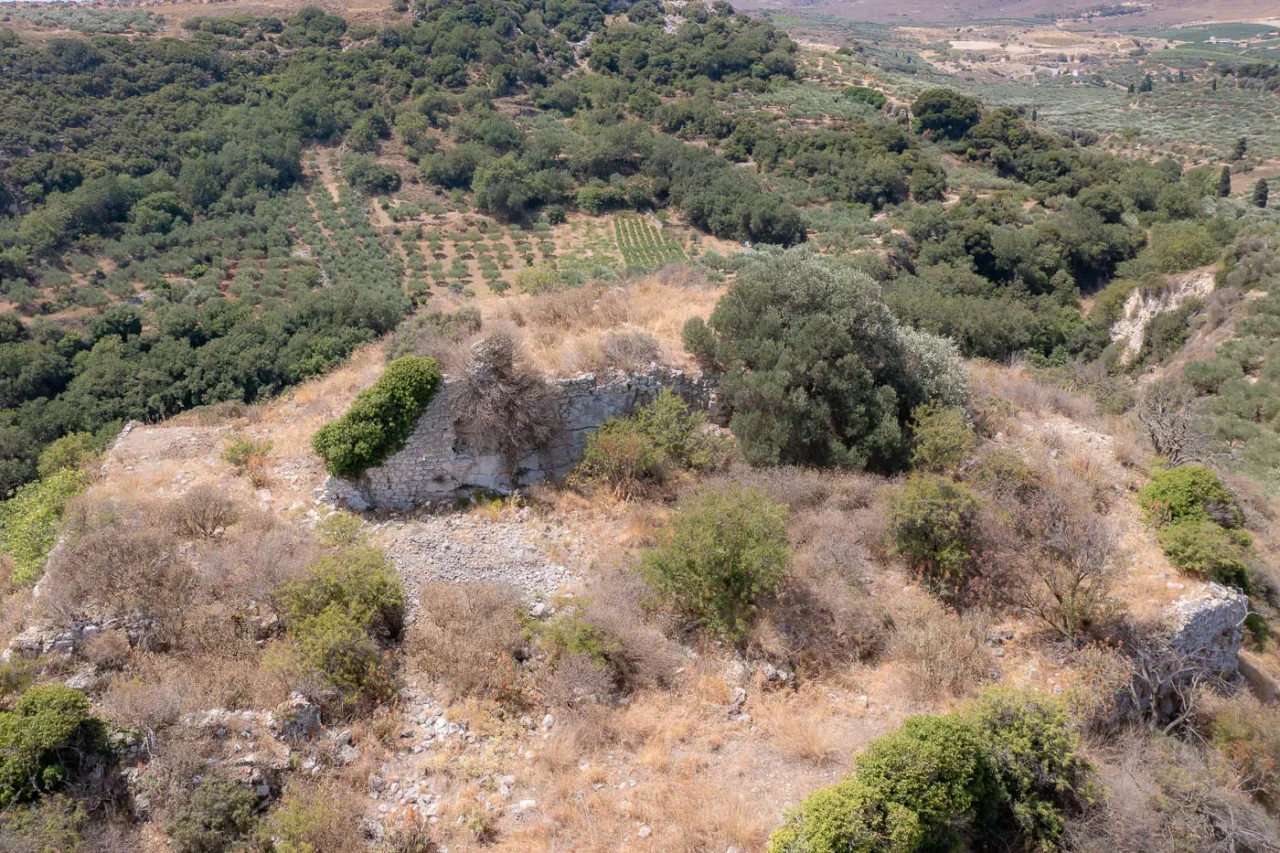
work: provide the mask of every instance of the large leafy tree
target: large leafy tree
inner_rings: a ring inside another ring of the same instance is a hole
[[[911,107],[919,131],[930,131],[936,136],[951,139],[959,139],[982,118],[980,102],[950,89],[936,88],[923,91]]]
[[[774,255],[743,270],[715,310],[708,325],[695,318],[685,328],[686,346],[705,364],[722,374],[721,390],[733,410],[731,425],[751,463],[763,465],[785,463],[895,468],[904,463],[905,441],[901,424],[913,406],[932,398],[954,403],[965,399],[963,374],[951,346],[931,335],[903,330],[892,317],[875,283],[866,274],[803,249]]]

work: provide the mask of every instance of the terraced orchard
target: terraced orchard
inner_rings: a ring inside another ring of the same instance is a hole
[[[652,224],[647,217],[628,214],[621,214],[614,217],[615,237],[625,266],[652,269],[667,263],[684,261],[687,257],[682,245],[663,228]]]

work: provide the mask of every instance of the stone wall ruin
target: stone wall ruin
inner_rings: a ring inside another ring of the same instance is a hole
[[[583,457],[589,435],[609,419],[624,416],[655,399],[665,389],[671,389],[693,409],[710,412],[714,423],[724,421],[711,378],[657,365],[642,372],[581,375],[552,382],[559,425],[556,436],[544,446],[530,452],[516,462],[518,483],[510,482],[508,460],[490,436],[469,434],[459,422],[455,401],[460,389],[459,382],[447,379],[417,423],[404,448],[354,481],[329,476],[317,494],[322,502],[356,509],[407,509],[421,503],[453,500],[484,492],[507,493],[518,487],[565,478]]]

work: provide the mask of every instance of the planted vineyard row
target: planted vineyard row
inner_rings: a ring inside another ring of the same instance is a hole
[[[686,260],[686,254],[677,241],[643,217],[631,215],[621,215],[614,218],[615,237],[625,266],[651,269],[666,263]]]

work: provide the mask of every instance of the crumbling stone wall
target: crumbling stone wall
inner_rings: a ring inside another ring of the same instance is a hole
[[[453,401],[459,386],[447,380],[425,411],[403,449],[353,481],[329,476],[317,496],[326,503],[343,504],[358,510],[377,508],[405,509],[424,502],[450,500],[485,491],[505,493],[517,487],[563,478],[576,466],[585,452],[588,436],[610,418],[623,416],[656,398],[663,389],[670,388],[696,410],[710,411],[714,423],[723,420],[712,379],[670,368],[658,367],[635,373],[588,374],[554,382],[560,430],[551,442],[520,459],[516,466],[518,483],[510,482],[507,460],[490,436],[468,434],[460,425]]]
[[[1167,645],[1172,653],[1192,660],[1204,670],[1232,676],[1237,672],[1239,653],[1244,637],[1244,622],[1248,612],[1248,597],[1238,591],[1216,584],[1210,584],[1204,593],[1179,599],[1170,607]]]

